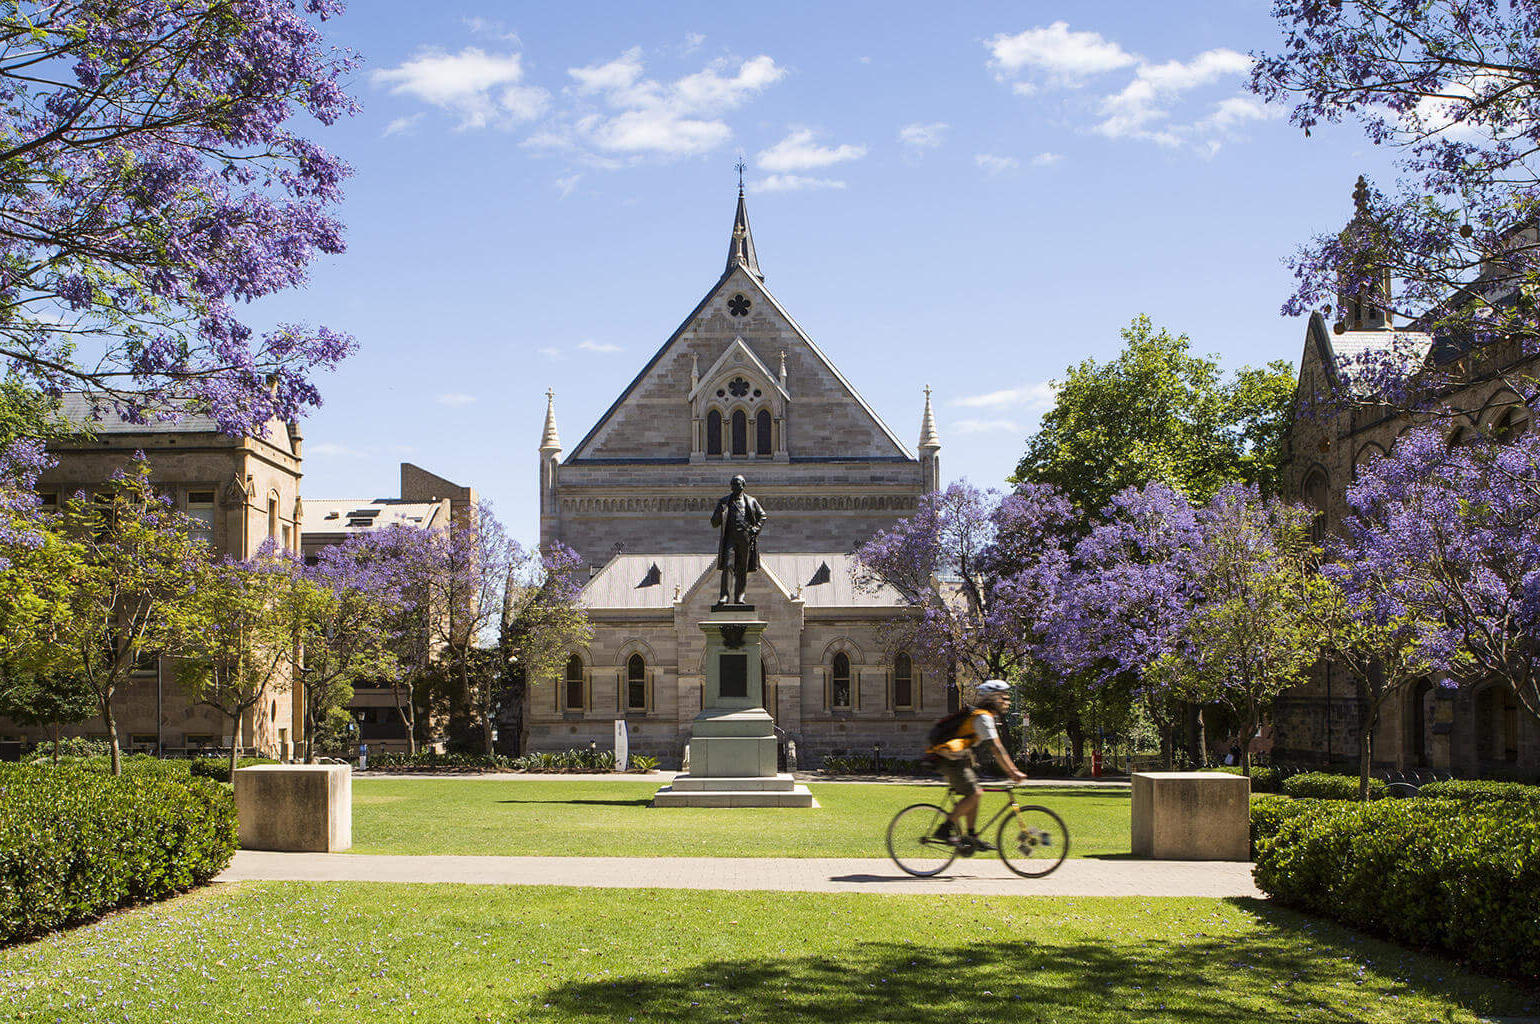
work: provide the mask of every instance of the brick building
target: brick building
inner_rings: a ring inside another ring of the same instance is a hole
[[[545,751],[610,742],[616,717],[629,721],[632,749],[676,764],[701,700],[703,637],[698,625],[716,598],[720,577],[713,564],[719,533],[708,522],[716,501],[740,472],[768,514],[761,545],[761,571],[751,577],[748,598],[770,624],[764,636],[766,706],[808,764],[834,753],[869,753],[876,743],[895,756],[916,757],[928,725],[948,704],[946,673],[890,646],[888,626],[913,612],[894,591],[861,592],[851,581],[849,552],[876,532],[915,511],[919,497],[939,487],[939,443],[927,390],[917,455],[889,428],[765,286],[740,188],[725,270],[703,298],[565,459],[550,394],[539,452],[541,543],[562,542],[579,552],[593,573],[581,599],[596,626],[593,644],[573,653],[561,679],[528,690],[528,748]]]

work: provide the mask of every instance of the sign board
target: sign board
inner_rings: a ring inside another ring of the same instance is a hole
[[[624,772],[628,766],[629,750],[628,723],[623,719],[616,719],[615,724],[614,748],[615,754],[615,771]]]

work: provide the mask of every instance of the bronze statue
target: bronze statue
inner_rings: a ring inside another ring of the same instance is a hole
[[[731,480],[732,493],[719,499],[711,519],[712,526],[722,528],[718,561],[722,574],[718,606],[744,605],[748,573],[758,571],[758,551],[757,538],[766,515],[758,501],[745,491],[746,483],[744,476],[736,475]]]

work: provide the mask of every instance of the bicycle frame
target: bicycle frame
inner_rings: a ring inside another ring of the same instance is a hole
[[[982,824],[976,830],[979,835],[986,835],[1009,811],[1020,821],[1020,806],[1014,798],[1015,786],[1000,786],[981,786],[982,792],[1000,792],[1006,795],[1006,803]],[[949,789],[942,807],[949,815],[954,811],[958,801],[957,795]]]

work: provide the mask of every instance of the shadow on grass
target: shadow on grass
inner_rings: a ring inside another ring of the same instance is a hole
[[[549,804],[572,805],[589,805],[635,807],[647,807],[651,802],[651,796],[632,799],[614,799],[610,800],[598,799],[506,799],[495,801],[502,804]]]
[[[661,970],[570,982],[542,994],[549,1019],[583,1022],[623,1020],[687,1022],[820,1020],[854,1024],[933,1021],[1084,1020],[1180,1021],[1184,1024],[1228,1024],[1257,1018],[1258,1005],[1266,1006],[1266,1018],[1340,1022],[1362,1020],[1364,1011],[1389,1013],[1390,1019],[1443,1019],[1433,1007],[1406,1005],[1413,997],[1440,997],[1478,1015],[1532,1014],[1534,998],[1498,982],[1465,974],[1453,965],[1360,937],[1345,929],[1251,900],[1232,901],[1257,921],[1261,930],[1245,936],[1204,937],[1198,920],[1193,935],[1133,942],[1114,937],[1055,942],[1052,932],[948,947],[892,941],[852,943],[833,958],[765,948],[741,959],[718,960],[666,974]]]

